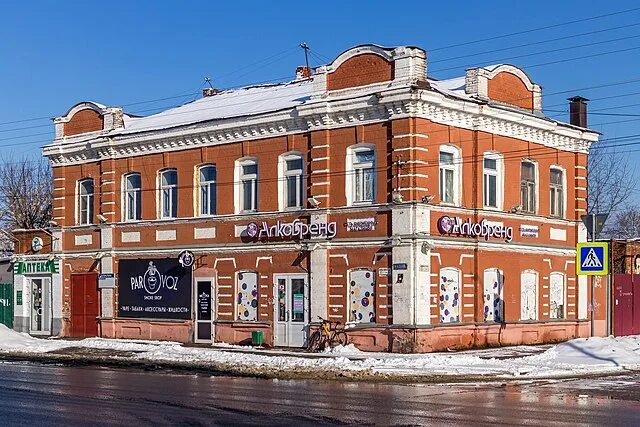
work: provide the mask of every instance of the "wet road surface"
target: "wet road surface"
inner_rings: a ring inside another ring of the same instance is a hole
[[[285,381],[258,379],[218,377],[162,371],[150,371],[88,367],[67,367],[19,363],[0,363],[0,425],[320,425],[343,424],[366,425],[515,425],[640,425],[640,374],[591,380],[582,380],[520,384],[415,385],[402,385],[307,381]]]

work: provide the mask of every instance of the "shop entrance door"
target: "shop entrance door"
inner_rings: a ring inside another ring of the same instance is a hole
[[[51,333],[51,278],[30,278],[30,290],[31,296],[30,301],[31,305],[30,328],[30,333],[36,335],[40,334],[45,335]]]
[[[196,279],[196,319],[195,342],[212,342],[215,335],[213,327],[214,312],[213,297],[213,281],[210,280]]]
[[[85,274],[71,274],[71,336],[76,337],[94,337],[98,335],[98,328],[99,306],[97,282],[97,274],[93,273]]]
[[[275,314],[274,342],[276,346],[293,347],[305,347],[308,333],[309,316],[308,297],[309,293],[308,286],[308,280],[306,275],[300,275],[284,274],[275,276],[274,293],[276,301],[275,308]]]
[[[14,314],[13,295],[13,283],[0,283],[0,322],[6,326],[11,329],[13,328],[13,318]]]

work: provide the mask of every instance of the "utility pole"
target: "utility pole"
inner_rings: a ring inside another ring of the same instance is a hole
[[[304,51],[305,53],[305,61],[307,69],[308,71],[309,69],[309,62],[308,57],[310,49],[310,48],[306,42],[304,42],[299,45]]]

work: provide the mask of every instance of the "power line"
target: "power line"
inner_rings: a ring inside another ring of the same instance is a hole
[[[567,21],[561,23],[544,26],[496,36],[489,37],[472,41],[464,42],[430,49],[430,52],[438,51],[446,49],[450,49],[484,42],[491,41],[513,36],[527,34],[534,32],[555,28],[562,27],[568,25],[595,20],[617,15],[626,14],[640,10],[640,7],[628,9],[619,11],[600,15],[575,20]]]
[[[486,54],[506,51],[511,50],[558,41],[591,35],[639,26],[640,22],[631,24],[618,26],[576,34],[572,34],[565,36],[517,45],[496,49],[488,50],[471,54],[460,55],[460,56],[428,61],[430,66],[435,63],[447,62],[468,57],[475,57]]]

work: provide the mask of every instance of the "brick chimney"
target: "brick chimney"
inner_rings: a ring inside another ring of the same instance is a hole
[[[312,75],[310,67],[302,66],[298,66],[296,69],[296,80],[300,80],[303,79],[308,78]]]
[[[568,99],[570,102],[570,124],[583,128],[587,128],[587,102],[589,100],[580,96],[575,96]]]

